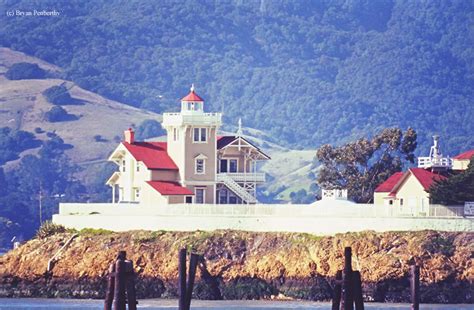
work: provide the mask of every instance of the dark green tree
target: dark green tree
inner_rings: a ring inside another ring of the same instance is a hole
[[[417,137],[416,131],[410,128],[404,133],[399,128],[387,128],[370,139],[363,138],[353,142],[338,147],[334,147],[330,145],[324,145],[317,150],[317,158],[322,165],[317,180],[318,185],[323,189],[342,188],[348,189],[348,193],[350,198],[357,202],[364,203],[372,202],[373,196],[373,192],[377,185],[384,181],[395,172],[400,171],[406,162],[414,163],[414,157],[413,153],[418,145],[416,141]]]
[[[57,105],[64,105],[73,103],[73,99],[70,95],[68,89],[63,85],[57,85],[51,87],[47,89],[42,93],[50,103]]]
[[[446,179],[435,182],[430,188],[430,197],[433,203],[447,205],[463,204],[467,201],[474,201],[474,156],[470,161],[468,168],[460,173],[453,174]]]
[[[23,62],[18,63],[12,65],[5,74],[5,77],[10,80],[35,79],[44,79],[47,73],[36,64]]]
[[[160,136],[166,134],[165,130],[164,130],[159,122],[155,120],[150,119],[146,119],[148,120],[145,120],[140,124],[136,130],[135,134],[135,138],[138,140],[142,140],[146,139]]]

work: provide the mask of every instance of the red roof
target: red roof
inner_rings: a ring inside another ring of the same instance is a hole
[[[137,161],[141,161],[145,164],[148,169],[169,170],[178,170],[177,166],[168,154],[167,151],[167,142],[137,142],[130,144],[126,142],[121,142]]]
[[[404,173],[402,172],[396,172],[391,176],[384,182],[379,185],[375,190],[375,192],[391,192],[394,187],[402,177]]]
[[[455,158],[453,159],[466,160],[470,160],[474,155],[474,150],[470,150],[465,152],[464,152],[452,158]]]
[[[202,102],[204,101],[201,97],[196,94],[194,90],[191,90],[189,94],[181,99],[181,101],[198,102]]]
[[[446,179],[446,177],[429,171],[421,168],[410,168],[409,170],[415,177],[418,180],[425,190],[429,190],[429,189],[434,182],[437,181]]]
[[[161,194],[164,195],[195,195],[192,191],[176,182],[162,181],[147,181],[147,182],[150,186]]]

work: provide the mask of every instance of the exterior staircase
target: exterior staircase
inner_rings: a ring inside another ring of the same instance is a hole
[[[252,195],[248,192],[230,177],[226,175],[222,174],[223,175],[219,175],[219,181],[220,181],[237,195],[244,201],[249,204],[253,204],[257,203],[257,199]]]

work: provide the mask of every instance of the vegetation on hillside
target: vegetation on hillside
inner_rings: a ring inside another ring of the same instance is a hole
[[[463,204],[467,201],[474,201],[474,157],[471,159],[467,170],[457,173],[452,174],[446,179],[435,182],[430,189],[430,197],[434,203],[449,205]]]
[[[340,188],[347,189],[349,197],[356,202],[365,203],[372,202],[373,197],[373,193],[376,187],[394,173],[402,170],[405,163],[414,163],[414,152],[417,146],[417,134],[412,128],[408,128],[404,133],[399,128],[387,128],[370,139],[362,138],[350,143],[337,147],[326,145],[321,146],[317,151],[317,158],[322,165],[317,178],[317,182],[320,187],[326,189]]]
[[[13,130],[8,127],[2,127],[0,130],[0,165],[4,164],[5,162],[13,160],[18,158],[19,153],[25,150],[38,147],[42,144],[33,134],[25,131],[19,130]]]
[[[67,88],[63,85],[57,85],[49,88],[43,91],[43,94],[50,103],[57,105],[62,105],[71,104],[73,100],[70,95]]]
[[[10,80],[34,79],[42,79],[46,77],[46,72],[42,69],[36,64],[29,63],[23,62],[13,64],[5,73],[5,77]]]
[[[198,92],[207,102],[207,110],[224,112],[224,122],[230,124],[241,116],[246,126],[266,130],[275,140],[294,147],[314,148],[326,143],[337,144],[345,143],[357,137],[372,135],[388,126],[417,128],[421,150],[429,149],[432,134],[437,133],[443,137],[444,152],[453,155],[474,146],[474,105],[474,58],[473,29],[474,3],[470,1],[394,1],[390,0],[351,2],[323,0],[283,1],[142,1],[136,2],[100,1],[50,1],[40,1],[43,7],[53,7],[62,14],[53,18],[13,18],[0,31],[3,45],[40,58],[63,67],[68,78],[85,88],[110,98],[138,107],[160,112],[178,110],[178,99],[186,94],[191,83],[196,83]],[[25,10],[38,8],[38,1],[5,1],[4,10],[21,8]]]

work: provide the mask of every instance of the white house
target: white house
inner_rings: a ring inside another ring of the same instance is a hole
[[[191,86],[191,92],[181,100],[181,111],[177,113],[164,113],[162,125],[167,130],[167,142],[149,142],[135,141],[133,128],[126,130],[124,140],[110,155],[109,160],[117,164],[118,168],[106,183],[112,187],[112,202],[130,202],[150,204],[204,203],[217,204],[257,204],[256,193],[257,185],[265,182],[265,174],[257,171],[257,162],[270,159],[267,155],[240,134],[229,136],[218,136],[217,132],[221,124],[221,113],[204,113],[204,102]]]

